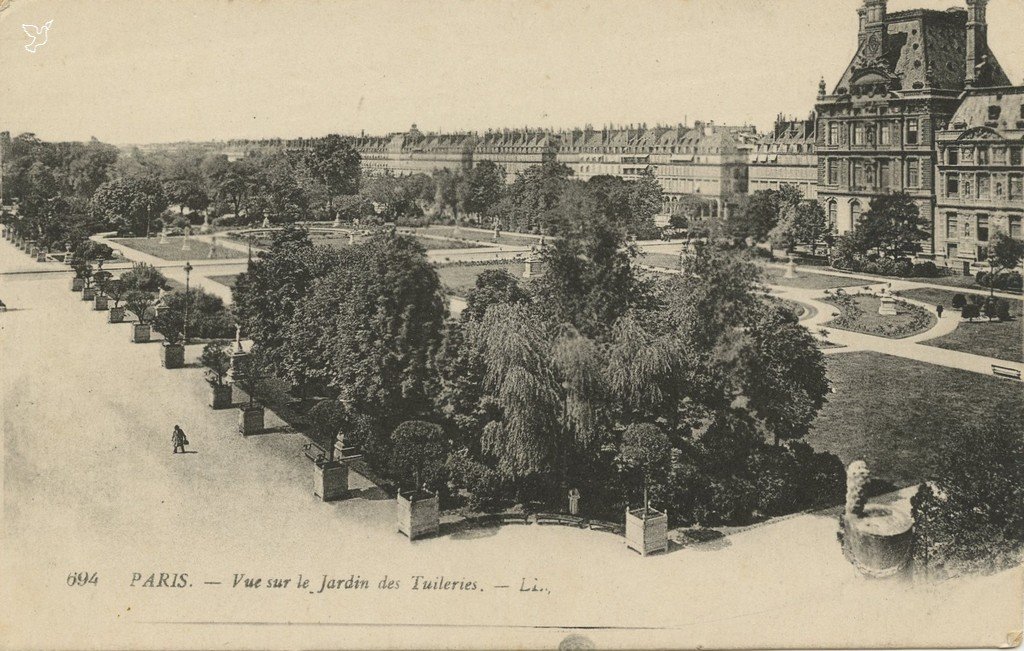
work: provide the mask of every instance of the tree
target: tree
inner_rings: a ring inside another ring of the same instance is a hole
[[[417,491],[425,487],[437,488],[441,482],[444,463],[448,452],[448,445],[442,428],[435,424],[423,421],[412,420],[403,422],[396,427],[391,436],[392,449],[391,464],[392,475],[406,482],[412,481],[413,489]]]
[[[630,232],[642,239],[649,239],[655,236],[657,229],[653,218],[663,210],[663,190],[651,167],[646,167],[639,179],[632,184],[629,195],[629,201],[631,213],[631,221]]]
[[[628,426],[623,435],[620,456],[625,464],[640,474],[643,484],[643,504],[645,517],[650,513],[649,487],[656,481],[662,481],[668,476],[671,447],[668,437],[656,425],[648,423],[639,423]]]
[[[481,320],[489,307],[496,304],[507,304],[527,302],[530,295],[520,284],[518,279],[505,269],[486,269],[476,277],[474,288],[467,293],[466,300],[466,306],[461,315],[461,320],[468,320],[477,321]]]
[[[314,179],[325,186],[328,205],[328,216],[333,219],[334,215],[334,198],[339,195],[353,195],[358,192],[361,170],[361,157],[350,141],[336,134],[331,134],[323,138],[314,140],[312,147],[303,155],[303,163]]]
[[[224,386],[226,378],[230,369],[230,363],[231,357],[225,348],[224,344],[217,342],[210,342],[204,346],[199,362],[205,368],[205,379],[211,386],[216,387]]]
[[[973,319],[980,316],[980,308],[977,304],[972,303],[966,304],[961,308],[961,314],[962,318],[968,319],[969,322],[973,322]]]
[[[992,572],[1019,564],[1024,558],[1024,466],[1018,462],[1024,455],[1024,432],[1017,423],[999,419],[982,422],[943,442],[938,449],[934,474],[920,487],[914,503],[916,556],[934,578],[938,578],[973,572]]]
[[[203,210],[209,205],[210,201],[203,187],[195,181],[187,179],[174,179],[164,182],[164,188],[168,201],[179,205],[179,212],[183,217],[185,208],[189,208],[192,212]]]
[[[124,300],[126,309],[136,317],[140,325],[144,325],[148,323],[149,311],[154,303],[154,298],[152,294],[138,289],[131,289],[125,295]]]
[[[1004,232],[996,232],[989,244],[988,251],[988,260],[990,268],[989,280],[990,290],[990,296],[994,296],[995,280],[998,273],[1016,268],[1024,257],[1024,244]]]
[[[167,207],[168,201],[162,185],[157,178],[150,176],[129,176],[106,182],[99,187],[93,197],[94,208],[107,219],[120,233],[137,236],[142,235],[149,236],[152,219]]]
[[[505,189],[505,182],[506,172],[503,167],[490,160],[485,160],[479,162],[466,173],[465,201],[465,209],[468,213],[480,215],[487,214],[501,199]]]
[[[152,294],[167,286],[167,279],[161,272],[154,267],[145,263],[134,263],[132,269],[124,273],[121,277],[121,284],[126,292],[137,290]]]
[[[731,211],[724,229],[731,237],[741,239],[750,238],[756,242],[765,242],[786,211],[797,206],[804,198],[794,186],[784,185],[778,190],[759,190],[744,198],[738,209]]]
[[[878,249],[896,260],[921,251],[921,241],[928,237],[928,220],[921,213],[913,198],[904,192],[877,196],[872,199],[868,211],[863,214],[859,223],[854,226],[868,249]]]

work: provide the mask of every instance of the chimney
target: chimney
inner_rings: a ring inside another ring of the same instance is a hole
[[[864,0],[864,5],[858,13],[861,17],[863,27],[861,38],[862,43],[875,35],[879,47],[876,53],[880,54],[884,52],[887,27],[886,23],[887,11],[887,0]]]
[[[965,82],[967,86],[984,85],[984,65],[987,60],[988,45],[987,40],[987,32],[986,11],[988,0],[966,0],[968,12],[968,17],[966,25],[966,77]]]

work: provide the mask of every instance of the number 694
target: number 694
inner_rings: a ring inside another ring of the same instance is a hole
[[[79,587],[91,585],[98,585],[98,576],[96,572],[73,572],[68,575],[66,582],[68,586],[75,587]]]

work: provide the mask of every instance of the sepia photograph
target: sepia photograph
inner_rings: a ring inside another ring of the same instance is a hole
[[[1024,631],[1024,1],[1013,0],[0,0],[0,649],[19,650],[332,649],[862,649],[1019,648]]]

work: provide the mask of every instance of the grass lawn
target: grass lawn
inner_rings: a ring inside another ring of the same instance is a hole
[[[522,263],[497,263],[485,265],[456,265],[441,267],[437,269],[441,282],[446,294],[453,294],[464,298],[475,286],[475,282],[480,273],[489,269],[505,269],[520,279],[525,267]]]
[[[1011,421],[1024,420],[1024,386],[1016,382],[872,352],[830,355],[826,359],[828,374],[834,388],[806,439],[815,449],[833,452],[846,464],[863,458],[874,475],[901,485],[916,483],[927,477],[933,467],[934,451],[941,442],[967,425],[994,414]]]
[[[635,264],[647,265],[666,268],[673,270],[679,270],[679,258],[678,254],[653,253],[639,254],[634,260]]]
[[[239,274],[230,274],[226,275],[210,276],[209,279],[228,287],[233,288],[236,280]]]
[[[984,316],[973,323],[962,320],[955,331],[943,337],[920,342],[925,345],[1012,361],[1024,362],[1024,303],[1018,300],[1008,299],[1012,320],[1004,322],[994,321],[990,323]],[[929,288],[920,288],[899,292],[901,296],[937,305],[943,305],[947,311],[951,310],[951,301],[956,292]]]
[[[848,295],[842,299],[826,298],[822,300],[832,305],[840,312],[839,316],[825,323],[826,327],[842,329],[877,336],[892,338],[905,338],[931,329],[937,322],[935,315],[921,307],[903,302],[897,302],[897,316],[883,316],[878,313],[881,302],[880,298],[870,295]]]
[[[798,270],[796,278],[788,279],[784,278],[785,271],[775,268],[765,268],[764,282],[770,285],[807,289],[829,289],[842,287],[863,286],[865,282],[858,279],[832,275],[813,273]]]
[[[211,245],[207,242],[190,238],[189,251],[183,251],[182,246],[184,241],[184,237],[166,237],[166,243],[161,244],[159,236],[149,238],[127,238],[113,239],[112,241],[164,260],[175,261],[210,259]],[[212,257],[216,259],[232,259],[245,258],[246,254],[237,250],[218,245]]]
[[[502,231],[496,244],[500,245],[529,247],[540,242],[540,238],[524,236],[519,234]],[[458,238],[493,244],[493,231],[486,232],[464,228],[460,228]],[[446,237],[454,237],[454,228],[450,226],[429,226],[418,231],[432,235]]]

